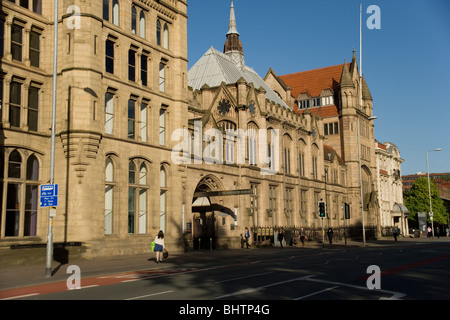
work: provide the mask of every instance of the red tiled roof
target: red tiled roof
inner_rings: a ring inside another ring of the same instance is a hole
[[[307,92],[310,96],[315,97],[319,96],[324,89],[332,89],[334,93],[338,92],[340,79],[341,78],[342,70],[344,63],[339,65],[331,66],[322,68],[279,76],[286,85],[292,87],[292,97],[297,98],[300,93]]]
[[[339,116],[338,108],[334,105],[330,105],[328,106],[320,107],[316,107],[305,109],[298,109],[296,105],[294,109],[294,110],[301,114],[307,110],[316,116],[320,115],[323,118]]]
[[[330,89],[335,93],[337,93],[339,89],[339,85],[344,64],[337,65],[290,74],[279,76],[279,77],[286,85],[291,87],[291,94],[296,100],[300,93],[307,93],[312,97],[319,97],[323,90]],[[335,105],[322,107],[313,107],[305,110],[307,110],[315,115],[319,115],[323,117],[333,117],[339,115],[338,106],[339,102],[335,97]],[[300,113],[304,113],[305,109],[298,110],[297,102],[294,107],[294,110]],[[350,68],[350,64],[346,65]]]
[[[378,143],[378,148],[385,150],[387,150],[387,149],[385,145],[379,142]]]

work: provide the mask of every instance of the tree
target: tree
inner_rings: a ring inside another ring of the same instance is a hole
[[[409,219],[413,221],[417,222],[417,212],[427,212],[427,222],[432,222],[428,214],[430,210],[429,203],[428,179],[424,177],[420,177],[415,181],[413,185],[404,195],[404,205],[409,209],[410,213]],[[430,178],[430,185],[433,216],[433,221],[440,224],[446,224],[448,220],[448,214],[442,200],[439,195],[439,191],[434,183]]]

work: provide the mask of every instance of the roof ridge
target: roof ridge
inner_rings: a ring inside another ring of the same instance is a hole
[[[287,76],[296,75],[302,73],[314,71],[330,68],[334,67],[343,66],[343,63],[335,65],[333,65],[319,68],[307,70],[292,73],[281,75],[280,76],[280,77]]]

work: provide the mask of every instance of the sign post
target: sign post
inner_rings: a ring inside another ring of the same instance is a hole
[[[49,184],[47,185],[41,185],[40,192],[40,207],[49,207],[48,231],[47,238],[47,244],[46,267],[46,276],[49,277],[51,276],[51,266],[53,254],[53,219],[56,214],[56,207],[58,204],[58,184]]]

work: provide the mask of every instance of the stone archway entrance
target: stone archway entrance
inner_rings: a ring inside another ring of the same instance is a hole
[[[195,190],[192,205],[193,223],[192,227],[193,245],[195,250],[202,249],[215,249],[216,237],[215,214],[214,205],[211,201],[211,198],[203,194],[215,191],[219,191],[221,188],[213,176],[206,176],[200,181]]]
[[[234,190],[224,190],[224,189],[219,179],[212,175],[207,175],[201,179],[194,192],[192,200],[192,234],[193,246],[195,250],[202,249],[215,249],[218,243],[227,239],[223,229],[223,218],[228,215],[236,219],[235,212],[232,207],[227,207],[224,197],[231,197],[241,195],[250,194],[252,189]],[[222,217],[222,230],[217,229],[220,227],[217,222],[219,217]],[[219,235],[225,237],[222,239],[218,239]]]

